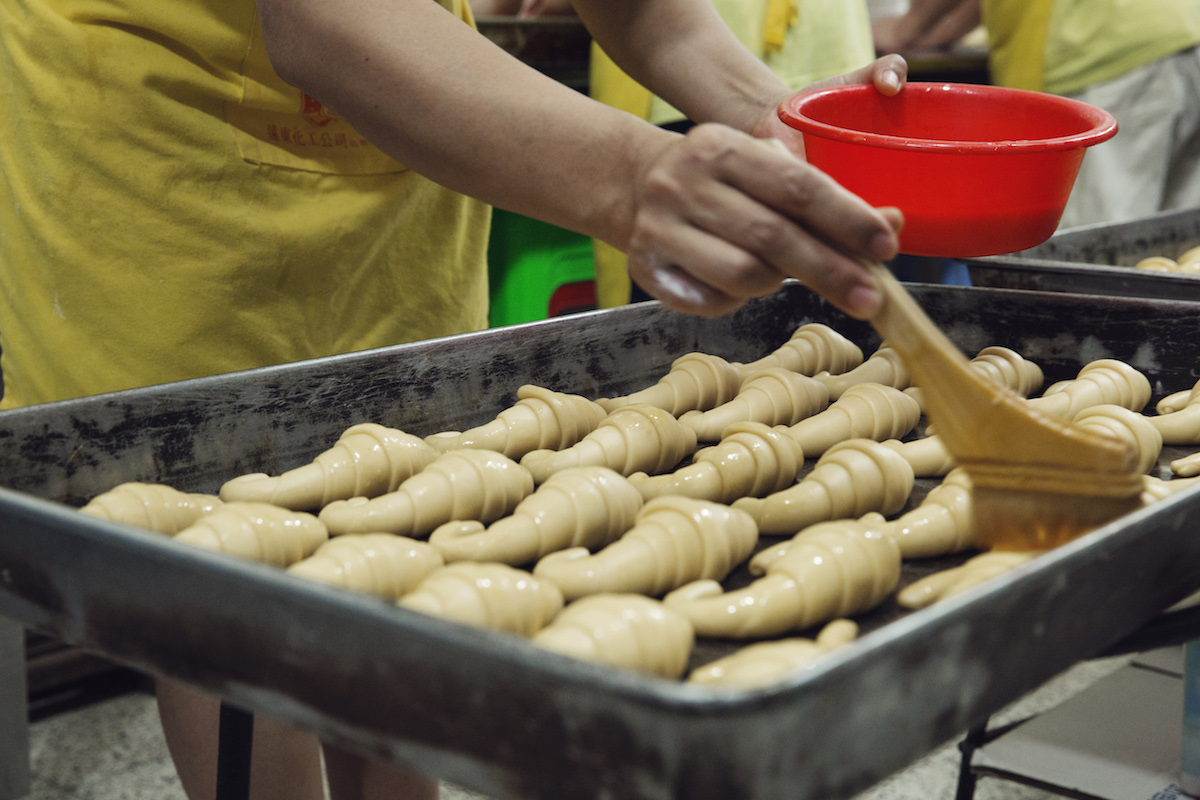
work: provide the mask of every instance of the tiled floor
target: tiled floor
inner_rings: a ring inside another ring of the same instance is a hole
[[[35,722],[31,730],[31,760],[33,775],[32,800],[185,800],[167,754],[153,699],[143,692],[134,692],[78,709],[56,714]],[[953,742],[858,797],[854,800],[936,800],[953,798],[958,772],[958,750]],[[1082,663],[1011,706],[992,720],[998,724],[1047,710],[1129,660],[1124,658]],[[982,779],[976,791],[977,800],[1048,800],[1056,796],[1001,780]],[[442,800],[487,800],[483,796],[449,785],[443,785]]]

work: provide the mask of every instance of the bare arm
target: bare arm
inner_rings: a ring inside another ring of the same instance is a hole
[[[704,15],[676,32],[679,39],[712,50],[708,67],[697,54],[680,64],[663,52],[646,56],[646,48],[662,47],[665,33],[634,34],[652,20],[679,13],[678,0],[630,0],[605,6],[622,12],[616,22],[597,22],[599,35],[614,41],[629,34],[623,61],[655,90],[698,117],[727,123],[703,126],[684,138],[599,104],[525,66],[429,0],[257,0],[266,42],[279,75],[330,106],[387,153],[437,182],[490,203],[603,239],[629,252],[633,278],[670,307],[711,315],[732,310],[747,298],[773,292],[785,277],[796,277],[858,316],[871,313],[878,301],[871,278],[856,261],[862,257],[887,258],[895,253],[897,220],[867,205],[800,160],[755,141],[747,134],[776,135],[784,131],[773,110],[786,91],[726,30]],[[860,74],[894,90],[884,74],[904,69],[900,59]],[[581,14],[599,15],[585,2]]]
[[[876,21],[873,26],[877,51],[883,53],[907,52],[917,48],[937,49],[951,44],[978,24],[979,14],[979,0],[911,0],[908,11],[901,16]],[[974,24],[962,30],[963,24],[974,18]]]

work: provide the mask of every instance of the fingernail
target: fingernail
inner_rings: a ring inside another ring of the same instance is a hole
[[[882,81],[884,85],[894,90],[898,91],[901,85],[899,76],[895,71],[888,69],[890,70],[885,70],[882,76]]]
[[[881,309],[883,301],[880,291],[873,286],[859,285],[852,289],[847,297],[846,310],[852,315],[861,319],[866,319],[872,317]]]
[[[888,260],[895,256],[897,244],[895,237],[891,234],[886,232],[879,232],[872,237],[869,244],[869,251],[872,257],[881,261]]]

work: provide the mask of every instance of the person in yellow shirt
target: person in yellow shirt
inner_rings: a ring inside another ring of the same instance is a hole
[[[710,5],[682,0],[578,1],[579,16],[627,72],[703,124],[684,137],[602,105],[528,68],[476,33],[463,0],[237,0],[165,3],[148,0],[8,0],[0,5],[0,359],[4,409],[470,331],[486,325],[486,246],[490,204],[602,239],[629,253],[629,269],[641,286],[675,310],[710,315],[725,313],[795,276],[859,318],[877,311],[881,298],[860,258],[889,259],[896,251],[899,212],[872,208],[796,157],[758,140],[778,137],[799,153],[798,138],[775,117],[775,108],[792,91],[737,41]],[[165,680],[159,686],[164,725],[185,789],[194,800],[213,796],[216,701]],[[257,728],[252,787],[256,798],[318,799],[323,791],[315,740],[269,724]],[[436,784],[392,769],[343,771],[357,759],[329,750],[333,796],[436,796]],[[906,78],[903,59],[887,57],[842,78],[895,93]]]
[[[1200,81],[1200,0],[913,0],[905,15],[875,23],[876,44],[880,52],[901,52],[947,44],[947,37],[931,33],[949,15],[972,15],[988,30],[990,75],[994,84],[1070,96],[1108,110],[1117,120],[1120,133],[1110,141],[1089,149],[1059,226],[1066,227],[1124,220],[1168,210],[1200,206],[1200,104],[1195,101]],[[962,26],[943,29],[952,36],[962,32]]]

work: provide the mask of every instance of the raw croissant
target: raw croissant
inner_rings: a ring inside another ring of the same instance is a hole
[[[956,466],[953,458],[940,438],[934,434],[906,442],[895,439],[887,440],[881,443],[894,450],[910,464],[916,477],[920,478],[944,476]]]
[[[395,600],[411,590],[433,570],[443,565],[443,558],[430,544],[384,532],[339,536],[321,544],[313,554],[289,567],[287,572],[322,583]]]
[[[901,563],[899,548],[892,538],[864,524],[853,530],[840,526],[836,529],[814,526],[782,556],[768,565],[767,574],[741,589],[725,593],[718,581],[702,580],[681,587],[664,597],[664,603],[691,621],[697,635],[730,638],[753,638],[779,635],[873,608],[889,595],[899,582]]]
[[[910,385],[911,378],[899,354],[894,348],[884,341],[873,354],[858,366],[846,372],[837,375],[824,372],[816,374],[814,378],[828,389],[830,400],[836,400],[852,386],[864,383],[876,383],[902,390]]]
[[[721,580],[751,553],[758,539],[758,531],[749,515],[730,507],[702,500],[671,496],[651,500],[639,512],[634,526],[619,539],[592,556],[586,548],[578,547],[550,554],[541,559],[533,570],[534,575],[552,582],[559,587],[568,601],[586,595],[601,593],[637,593],[656,596],[690,581],[706,578]]]
[[[573,445],[593,430],[607,414],[604,408],[582,396],[556,392],[534,385],[524,385],[517,389],[518,402],[486,424],[461,433],[443,432],[428,437],[424,440],[440,453],[465,448],[485,449],[495,451],[517,460],[530,451],[537,449],[557,450]]]
[[[986,380],[1008,388],[1025,397],[1040,389],[1044,380],[1044,373],[1037,364],[1027,360],[1018,353],[1008,348],[997,346],[990,346],[982,350],[968,363],[971,369]],[[924,405],[921,390],[917,387],[910,387],[904,391]]]
[[[897,595],[897,602],[904,608],[919,609],[970,589],[1009,571],[1039,555],[1037,551],[992,551],[983,553],[970,559],[959,566],[935,573],[910,584]]]
[[[816,457],[838,442],[853,438],[866,438],[878,441],[901,438],[913,430],[921,416],[920,405],[916,400],[897,389],[879,384],[859,384],[850,388],[834,403],[825,410],[787,428],[789,435],[799,443],[806,457]]]
[[[751,514],[763,534],[793,534],[816,522],[857,517],[874,510],[889,516],[903,508],[911,494],[915,479],[911,465],[892,449],[870,439],[851,439],[831,447],[817,462],[811,472],[795,485],[761,499],[745,497],[734,502],[732,506]]]
[[[177,541],[279,567],[286,567],[307,557],[329,538],[324,525],[313,515],[263,503],[236,502],[223,504],[174,536]]]
[[[838,619],[827,624],[814,639],[796,638],[754,643],[692,671],[688,677],[688,682],[721,688],[750,689],[777,684],[855,640],[858,634],[858,624],[846,619]]]
[[[1200,445],[1200,382],[1196,383],[1188,393],[1175,393],[1158,404],[1159,416],[1148,418],[1161,435],[1165,445]],[[1173,404],[1166,402],[1172,398],[1176,401]]]
[[[544,649],[580,659],[670,678],[680,678],[686,668],[694,642],[694,634],[687,620],[658,601],[641,595],[627,594],[601,594],[588,596],[567,605],[553,621],[532,638],[533,644]]]
[[[1075,379],[1061,381],[1046,389],[1042,396],[1030,399],[1029,403],[1040,412],[1065,419],[1072,419],[1088,406],[1107,404],[1115,404],[1133,411],[1141,411],[1147,404],[1151,395],[1150,383],[1143,374],[1122,361],[1111,359],[1100,359],[1089,363],[1082,368]]]
[[[643,503],[643,497],[626,478],[606,467],[584,465],[557,472],[518,505],[511,516],[501,518],[488,527],[477,521],[452,521],[439,527],[430,535],[430,542],[448,562],[467,560],[500,562],[515,565],[529,563],[548,553],[568,547],[598,548],[612,542],[631,527]]]
[[[560,451],[534,450],[521,459],[521,465],[528,469],[537,483],[542,483],[557,471],[576,466],[605,466],[625,475],[641,472],[655,474],[670,470],[696,449],[695,432],[683,425],[668,411],[646,404],[637,404],[617,409],[602,421],[596,429],[575,445]]]
[[[80,509],[83,514],[173,536],[222,504],[218,497],[205,494],[186,493],[162,484],[127,482],[95,497]]]
[[[269,503],[296,510],[316,510],[333,501],[359,496],[372,497],[394,490],[400,483],[432,462],[439,454],[418,437],[374,423],[361,423],[346,429],[332,448],[320,454],[310,463],[273,477],[262,473],[242,475],[225,483],[220,490],[221,498],[227,502],[244,501]]]
[[[737,395],[743,376],[735,366],[717,356],[700,353],[689,353],[675,360],[668,373],[652,386],[629,395],[617,398],[603,398],[595,401],[608,412],[636,404],[647,404],[663,409],[676,416],[688,411],[710,409],[726,402]]]
[[[1074,419],[1075,425],[1081,428],[1097,431],[1130,444],[1138,455],[1137,471],[1145,473],[1154,468],[1162,451],[1163,439],[1151,418],[1117,405],[1105,404],[1083,409]]]
[[[680,421],[695,431],[699,441],[715,441],[720,439],[727,428],[735,423],[751,421],[771,425],[791,425],[825,409],[829,402],[829,391],[817,380],[783,368],[776,367],[765,369],[748,377],[735,397],[723,404],[707,411],[690,411],[679,417]]]
[[[533,479],[527,470],[502,454],[485,450],[463,449],[441,455],[423,470],[405,481],[393,492],[374,498],[355,498],[329,503],[318,515],[332,534],[375,532],[385,532],[413,536],[424,536],[441,524],[454,519],[476,519],[489,522],[511,512],[522,499],[533,491]]]
[[[563,608],[563,599],[558,589],[550,583],[536,579],[529,573],[504,564],[461,562],[441,567],[433,571],[397,603],[402,607],[468,625],[504,631],[527,637],[533,635],[551,620]]]
[[[860,348],[841,334],[829,327],[819,323],[801,325],[784,344],[763,358],[747,364],[735,364],[744,377],[769,367],[780,367],[809,376],[822,372],[841,374],[863,363],[863,354]]]
[[[761,497],[792,485],[804,462],[804,455],[799,445],[783,431],[760,423],[747,422],[730,426],[720,443],[696,453],[692,463],[671,473],[655,476],[636,473],[628,478],[645,499],[668,495],[678,495],[724,503],[729,503],[746,496]]]

